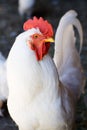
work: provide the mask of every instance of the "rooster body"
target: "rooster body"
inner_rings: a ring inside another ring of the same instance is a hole
[[[48,55],[43,58],[43,61],[38,62],[33,51],[29,50],[25,42],[25,37],[22,41],[23,44],[19,44],[21,41],[20,37],[23,35],[23,37],[32,32],[33,33],[38,32],[38,30],[33,29],[26,32],[25,32],[19,36],[17,38],[12,49],[8,58],[8,67],[10,64],[10,69],[8,70],[9,78],[8,76],[9,86],[9,92],[8,107],[14,120],[18,123],[19,127],[20,130],[35,129],[58,129],[59,125],[62,126],[62,123],[64,123],[63,118],[61,115],[61,100],[62,99],[58,98],[58,77],[56,68],[54,63],[53,62],[53,61]],[[13,62],[15,61],[19,61],[20,59],[20,62]],[[11,100],[15,101],[11,103]],[[25,64],[25,60],[29,62],[26,62]],[[15,86],[17,86],[16,90],[15,87]],[[19,54],[19,50],[20,48],[20,52]],[[27,68],[27,72],[26,74],[26,70]],[[14,79],[13,77],[14,74]],[[17,81],[15,80],[18,79]],[[26,85],[26,90],[25,88]],[[59,119],[59,124],[58,122]],[[16,48],[16,52],[15,50]],[[24,62],[24,66],[23,64]],[[45,79],[45,83],[44,81]],[[20,97],[19,95],[20,93]],[[15,96],[16,94],[16,98]]]
[[[74,64],[76,60],[79,56],[75,48],[75,40],[74,33],[72,25],[68,26],[66,26],[66,29],[64,29],[65,34],[63,38],[63,42],[58,45],[57,36],[58,32],[57,30],[55,41],[55,49],[54,59],[51,58],[47,53],[44,55],[43,51],[49,47],[45,48],[44,48],[47,44],[46,42],[43,47],[41,47],[42,43],[42,42],[33,44],[33,38],[38,39],[37,36],[41,35],[42,36],[43,35],[39,27],[29,29],[21,34],[17,37],[13,46],[9,54],[7,61],[7,77],[9,89],[8,104],[8,109],[10,114],[13,119],[17,124],[19,128],[19,130],[30,130],[28,129],[37,130],[51,130],[49,129],[56,130],[72,130],[74,121],[74,117],[75,111],[74,111],[77,98],[77,92],[79,96],[82,90],[83,80],[83,75],[82,68],[80,62],[75,64]],[[71,24],[73,24],[76,18],[76,12],[72,11],[68,13],[68,17],[66,18],[65,16],[65,21],[66,23],[66,19],[71,17],[71,21],[67,21],[67,25]],[[70,48],[72,51],[72,46],[76,53],[76,55],[75,53],[76,59],[71,55],[70,60],[68,60],[68,55],[73,54],[72,53],[68,53]],[[69,49],[68,50],[66,54],[65,50],[61,52],[62,48],[63,47],[67,45],[68,44]],[[81,32],[80,24],[79,23],[79,27],[75,24],[79,32]],[[63,43],[66,38],[65,45],[63,45]],[[75,85],[73,81],[75,79],[76,84]],[[56,50],[60,50],[60,52],[56,53],[58,52]],[[70,16],[74,15],[74,17],[73,18]],[[39,53],[37,55],[37,53],[39,49]],[[63,62],[61,62],[61,59],[63,59]],[[34,22],[34,23],[36,27],[36,23]],[[49,45],[48,40],[44,40],[47,41]],[[71,43],[69,45],[68,42],[69,42]],[[81,82],[78,80],[81,79]],[[31,20],[30,23],[32,22]],[[66,33],[67,30],[67,35]]]

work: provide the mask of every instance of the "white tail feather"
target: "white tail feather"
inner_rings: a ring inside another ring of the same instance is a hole
[[[56,32],[55,37],[55,47],[54,60],[57,67],[58,68],[61,66],[63,58],[62,60],[63,56],[62,55],[62,50],[64,43],[63,42],[64,32],[68,26],[69,25],[74,25],[78,31],[80,38],[80,52],[81,50],[83,41],[83,37],[82,28],[80,23],[78,19],[76,18],[77,14],[75,11],[72,10],[70,11],[64,15],[61,19],[59,23],[59,25]]]
[[[75,11],[70,11],[64,15],[60,21],[59,26],[58,26],[55,38],[55,46],[54,61],[56,65],[59,74],[59,78],[62,83],[70,89],[74,93],[74,97],[76,97],[80,95],[84,86],[85,80],[83,73],[83,70],[80,61],[80,57],[78,52],[75,46],[75,43],[76,39],[74,33],[73,25],[75,26],[79,33],[80,39],[80,52],[82,48],[83,38],[83,34],[81,25],[78,19],[76,18],[77,14]]]

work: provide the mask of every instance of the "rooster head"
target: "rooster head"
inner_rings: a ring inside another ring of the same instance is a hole
[[[25,22],[23,26],[24,30],[26,31],[33,28],[39,29],[41,33],[36,33],[31,35],[29,40],[27,42],[31,50],[32,49],[34,52],[35,50],[36,57],[38,61],[43,59],[44,55],[46,55],[48,52],[50,45],[51,42],[54,42],[53,37],[52,39],[53,35],[53,29],[50,23],[47,22],[49,21],[44,20],[41,16],[39,19],[35,17],[32,19],[30,19]]]

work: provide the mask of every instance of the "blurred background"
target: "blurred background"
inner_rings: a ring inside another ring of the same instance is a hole
[[[22,26],[23,26],[23,22],[29,18],[31,18],[34,16],[40,17],[40,16],[47,20],[53,25],[54,31],[55,32],[58,25],[60,19],[68,10],[73,9],[77,11],[78,13],[78,17],[82,24],[84,35],[84,42],[82,51],[81,56],[81,61],[83,65],[85,72],[86,78],[87,76],[87,0],[37,0],[35,1],[29,0],[29,4],[31,4],[31,6],[30,7],[25,5],[25,8],[22,7],[23,4],[19,3],[19,1],[17,0],[0,0],[0,50],[5,57],[7,58],[9,51],[11,47],[14,42],[16,36],[23,31]],[[86,83],[85,92],[85,93],[81,95],[81,97],[78,102],[76,110],[76,119],[75,124],[76,122],[76,129],[74,130],[87,130],[87,85]],[[11,119],[6,110],[5,115],[5,117],[0,117],[0,130],[17,130],[17,126],[15,124]],[[53,47],[51,47],[50,53],[53,54]],[[77,39],[77,44],[79,40]],[[23,0],[25,1],[27,0]],[[78,38],[78,36],[76,37]]]

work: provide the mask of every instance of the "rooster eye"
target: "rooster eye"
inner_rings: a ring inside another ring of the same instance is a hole
[[[38,35],[34,35],[35,40],[37,37],[38,39]]]

